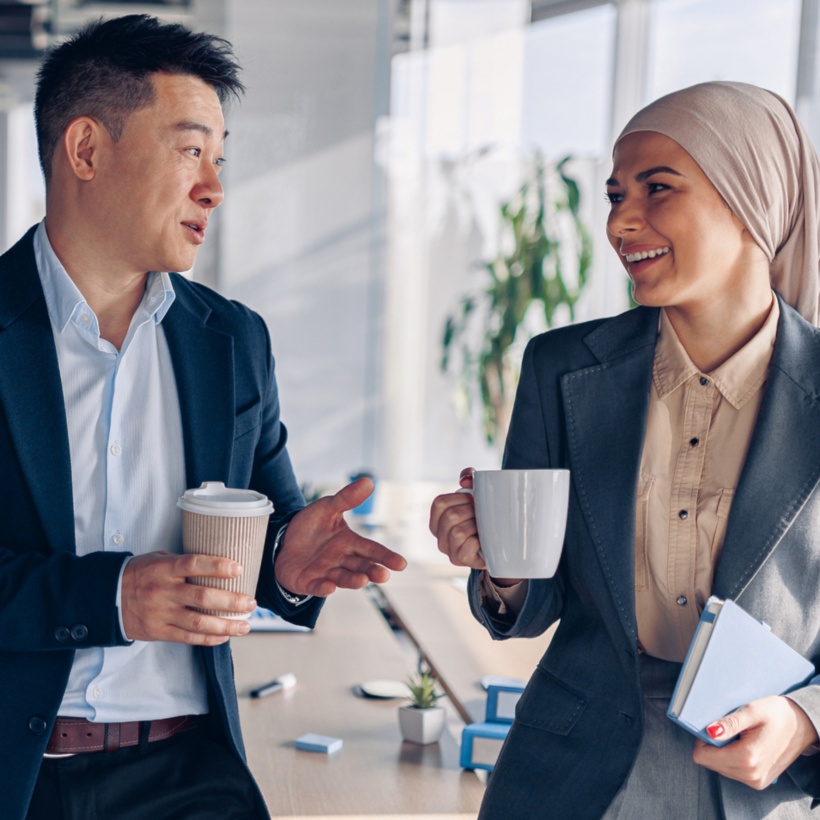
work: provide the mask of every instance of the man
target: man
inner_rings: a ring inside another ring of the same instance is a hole
[[[405,566],[404,558],[350,532],[342,514],[365,499],[373,486],[365,479],[305,508],[287,456],[267,331],[256,314],[168,271],[191,269],[213,211],[224,199],[219,179],[226,136],[221,104],[242,91],[236,61],[226,41],[136,14],[91,25],[47,55],[39,72],[35,109],[41,163],[46,180],[47,217],[0,258],[0,510],[0,705],[0,815],[4,818],[258,818],[268,814],[244,762],[228,639],[248,632],[248,622],[200,614],[191,607],[247,613],[257,602],[241,594],[187,584],[188,576],[231,577],[243,570],[229,559],[181,555],[180,519],[174,503],[184,490],[208,480],[261,491],[275,503],[256,599],[296,623],[314,624],[323,599],[338,587],[359,588]]]

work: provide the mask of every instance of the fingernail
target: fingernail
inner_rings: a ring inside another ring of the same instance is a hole
[[[716,739],[721,737],[724,733],[724,727],[718,723],[708,725],[707,732],[712,739]]]
[[[241,622],[238,626],[238,634],[247,634],[250,630],[250,625],[246,622]]]
[[[256,609],[258,603],[254,599],[248,598],[245,603],[246,611],[250,612]]]
[[[233,563],[231,567],[231,571],[233,575],[237,576],[241,575],[243,571],[243,567],[237,563]]]

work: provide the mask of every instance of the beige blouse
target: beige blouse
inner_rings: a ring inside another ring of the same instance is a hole
[[[659,337],[656,349],[648,418],[641,461],[636,512],[635,592],[639,643],[648,654],[668,660],[683,661],[704,605],[711,592],[713,577],[723,544],[727,520],[758,413],[775,340],[779,310],[776,298],[764,325],[745,346],[710,374],[701,373],[687,356],[665,312],[661,311]]]
[[[650,655],[682,662],[711,588],[726,529],[727,519],[759,409],[775,339],[779,314],[777,299],[760,331],[740,350],[710,374],[700,372],[686,354],[666,314],[662,309],[654,363],[647,425],[641,461],[636,510],[635,573],[636,610],[640,647]],[[481,587],[484,600],[502,617],[511,617],[523,604],[527,582],[503,590],[495,586],[484,572]]]

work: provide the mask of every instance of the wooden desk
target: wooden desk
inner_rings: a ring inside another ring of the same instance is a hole
[[[468,571],[438,563],[431,565],[415,565],[393,576],[381,589],[396,618],[434,670],[443,687],[465,722],[484,721],[486,696],[479,684],[483,677],[490,675],[504,675],[528,680],[546,649],[555,627],[539,638],[493,641],[487,632],[471,615],[466,594],[453,583],[457,579],[465,580]]]
[[[397,701],[364,700],[351,693],[355,685],[374,678],[405,679],[413,669],[413,663],[366,593],[340,590],[329,598],[313,634],[253,634],[232,641],[240,715],[249,763],[274,818],[297,817],[303,820],[320,817],[413,820],[474,820],[483,794],[483,786],[474,773],[463,771],[458,764],[460,723],[455,719],[438,744],[422,747],[402,742],[398,728]],[[294,740],[308,731],[343,738],[344,748],[332,756],[295,750]],[[249,699],[248,691],[287,671],[297,675],[297,688],[257,700]]]

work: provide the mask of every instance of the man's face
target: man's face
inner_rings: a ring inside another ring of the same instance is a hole
[[[198,78],[188,75],[153,74],[156,98],[153,104],[132,114],[126,122],[119,142],[106,140],[105,151],[101,152],[95,182],[94,208],[114,249],[113,269],[129,273],[156,271],[182,271],[192,267],[212,211],[223,201],[223,190],[218,179],[224,145],[225,127],[220,103],[214,90]]]

